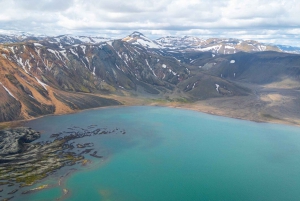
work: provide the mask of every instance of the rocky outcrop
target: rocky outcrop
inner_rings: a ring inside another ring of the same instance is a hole
[[[0,148],[1,152],[0,159],[0,193],[3,186],[6,191],[0,195],[5,195],[8,197],[16,192],[16,184],[20,184],[20,187],[29,186],[46,177],[55,171],[65,166],[69,166],[77,164],[86,165],[91,162],[84,158],[95,148],[93,142],[82,144],[84,145],[77,144],[76,149],[74,144],[76,139],[98,135],[115,134],[125,134],[125,130],[117,128],[111,130],[107,128],[100,128],[96,125],[91,125],[86,128],[82,128],[75,126],[67,129],[68,130],[52,134],[48,140],[36,143],[29,143],[40,137],[39,133],[29,128],[21,128],[2,130],[0,133]],[[25,194],[48,188],[44,185],[33,189],[25,191],[21,194]],[[107,156],[102,154],[98,155],[96,150],[91,156],[104,160]],[[61,185],[61,180],[59,180],[59,185]]]
[[[26,143],[28,143],[32,142],[40,137],[40,133],[35,131],[30,128],[23,127],[19,127],[21,128],[8,129],[0,131],[0,156],[2,156],[20,153],[26,149]]]

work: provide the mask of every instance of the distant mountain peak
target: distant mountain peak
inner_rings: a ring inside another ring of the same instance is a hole
[[[134,32],[128,36],[122,39],[122,41],[130,43],[134,45],[138,45],[142,46],[147,49],[161,49],[161,46],[158,44],[159,43],[148,38],[141,33],[137,31]]]
[[[128,36],[133,37],[139,37],[144,36],[145,38],[144,34],[141,33],[137,31],[135,31]]]

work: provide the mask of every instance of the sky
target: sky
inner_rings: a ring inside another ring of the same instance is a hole
[[[26,32],[34,34],[51,35],[71,34],[78,35],[92,35],[117,38],[125,37],[134,31],[139,31],[148,37],[153,39],[168,35],[179,36],[189,35],[204,38],[218,37],[227,38],[254,39],[261,42],[296,46],[300,47],[300,0],[158,0],[132,0],[128,1],[124,0],[0,0],[0,34],[15,32]]]

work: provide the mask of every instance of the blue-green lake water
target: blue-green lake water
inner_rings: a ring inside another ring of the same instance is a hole
[[[23,200],[54,200],[62,195],[62,188],[68,189],[69,193],[63,200],[81,201],[86,200],[121,201],[199,201],[267,201],[300,200],[300,129],[297,127],[264,123],[257,123],[210,115],[192,111],[160,107],[142,107],[126,107],[91,110],[69,115],[44,117],[30,122],[26,125],[43,132],[42,140],[46,139],[51,134],[64,130],[72,126],[86,127],[92,124],[113,129],[117,127],[126,130],[126,135],[112,134],[80,139],[81,142],[93,142],[97,151],[105,157],[101,159],[90,157],[92,163],[85,167],[78,166],[76,170],[66,178],[62,186],[47,189],[36,193],[23,196]],[[58,176],[54,174],[45,179],[42,183],[56,182]],[[64,168],[56,173],[66,172],[68,168]]]

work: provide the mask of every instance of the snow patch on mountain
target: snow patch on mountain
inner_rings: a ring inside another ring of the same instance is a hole
[[[219,87],[221,87],[217,84],[215,84],[217,92],[219,92]]]
[[[48,90],[47,87],[48,85],[39,80],[36,76],[35,78],[41,86],[44,86],[42,87],[46,90]]]
[[[207,51],[211,51],[215,53],[219,53],[219,51],[222,46],[223,45],[214,45],[216,46],[212,46],[203,48],[199,48],[198,51],[206,52]]]
[[[142,34],[138,32],[133,32],[133,33],[126,37],[122,39],[122,41],[130,43],[134,45],[138,45],[142,46],[147,49],[160,49],[162,48],[159,43],[150,39],[146,37]]]
[[[71,48],[70,50],[72,54],[73,54],[79,58],[79,54],[78,56],[77,52],[74,52],[76,51]]]
[[[147,65],[155,77],[157,77],[157,76],[154,71],[149,64],[147,59],[145,59]]]
[[[66,50],[61,50],[63,51],[59,51],[64,57],[65,59],[69,61],[68,57],[67,56]]]
[[[86,54],[86,46],[82,45],[80,46],[84,54]]]
[[[225,45],[225,49],[235,49],[233,46]]]
[[[35,46],[41,47],[44,46],[39,43],[34,43]]]
[[[0,81],[0,85],[2,85],[2,86],[9,95],[13,97],[13,98],[17,100],[15,96],[7,89],[9,88],[6,88]]]

